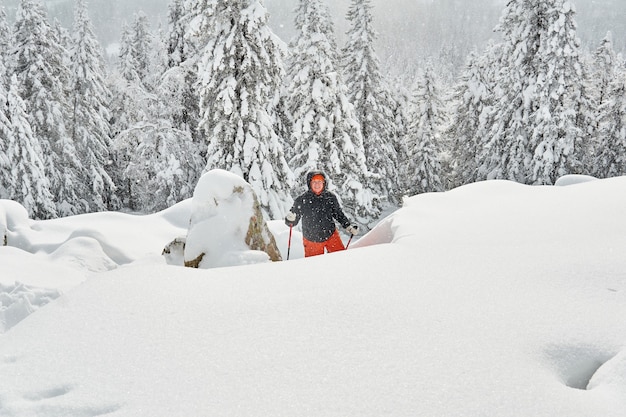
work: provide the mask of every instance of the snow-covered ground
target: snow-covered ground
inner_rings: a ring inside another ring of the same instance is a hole
[[[381,416],[624,417],[626,410],[626,177],[594,181],[570,176],[555,187],[531,187],[503,181],[476,183],[449,192],[414,196],[346,251],[303,260],[299,233],[294,233],[290,261],[200,270],[167,265],[161,252],[166,243],[186,233],[192,205],[189,200],[154,215],[140,216],[116,213],[91,214],[49,221],[29,221],[18,204],[0,201],[0,234],[6,225],[9,246],[0,248],[0,416],[231,416]],[[289,233],[280,220],[269,224],[285,255]]]

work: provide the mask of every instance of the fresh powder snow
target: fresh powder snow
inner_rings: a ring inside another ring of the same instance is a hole
[[[29,220],[21,206],[8,200],[0,200],[0,238],[4,232],[9,246],[0,247],[0,415],[4,417],[41,416],[320,416],[623,417],[626,404],[626,177],[599,180],[571,177],[560,181],[561,186],[528,186],[506,181],[478,182],[446,192],[421,194],[404,200],[403,207],[381,220],[374,229],[351,244],[347,251],[304,259],[298,229],[293,232],[290,260],[201,270],[167,265],[161,251],[174,237],[185,236],[193,208],[190,199],[159,213],[144,216],[105,212],[44,221]],[[289,230],[280,219],[269,222],[285,260]]]

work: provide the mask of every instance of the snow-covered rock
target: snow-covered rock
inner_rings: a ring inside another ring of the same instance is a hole
[[[9,245],[10,236],[15,234],[20,228],[27,228],[30,221],[26,209],[20,204],[11,200],[2,199],[0,202],[0,246],[5,246]]]
[[[251,186],[239,176],[223,170],[216,169],[205,173],[198,182],[194,191],[190,224],[185,244],[184,257],[185,266],[207,268],[241,265],[282,260],[274,238],[264,219],[256,196]]]
[[[184,266],[184,251],[185,247],[186,239],[185,237],[178,237],[164,247],[162,254],[165,258],[167,264],[169,265]]]

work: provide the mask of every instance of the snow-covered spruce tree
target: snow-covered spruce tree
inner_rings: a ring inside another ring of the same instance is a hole
[[[596,152],[597,145],[596,141],[598,136],[596,132],[598,128],[597,114],[596,112],[597,104],[593,95],[593,90],[589,84],[589,67],[583,57],[580,61],[581,75],[581,79],[576,95],[570,103],[571,107],[571,111],[575,114],[574,122],[577,129],[578,137],[575,141],[576,148],[575,151],[576,164],[572,168],[573,172],[589,175],[593,173],[595,160],[594,156]]]
[[[131,37],[130,41],[132,45],[131,52],[133,56],[135,69],[139,78],[147,90],[151,91],[153,87],[153,56],[154,58],[152,35],[150,32],[150,27],[147,16],[143,12],[139,12],[134,15],[134,19],[131,26]]]
[[[297,177],[302,178],[309,170],[320,169],[326,172],[330,190],[336,191],[347,212],[352,213],[360,223],[365,225],[380,215],[380,199],[369,187],[370,174],[367,167],[360,127],[354,109],[347,96],[347,90],[340,72],[337,48],[327,7],[319,0],[300,0],[296,14],[296,27],[298,34],[290,46],[291,52],[288,93],[290,105],[293,157],[290,162]]]
[[[284,151],[274,130],[273,106],[284,73],[280,41],[267,26],[268,14],[261,0],[217,0],[204,12],[212,33],[202,50],[198,71],[201,120],[199,126],[205,133],[208,141],[206,170],[217,168],[228,170],[244,178],[253,188],[265,213],[270,218],[282,218],[293,202],[288,191],[293,182],[293,175],[284,157]]]
[[[195,47],[187,36],[190,17],[183,0],[176,0],[169,6],[168,23],[165,42],[166,46],[166,69],[160,78],[157,89],[160,93],[160,101],[168,103],[171,115],[170,120],[172,127],[189,133],[195,142],[199,144],[203,142],[198,126],[199,120],[199,100],[196,83],[197,79],[197,54],[195,54]],[[205,148],[200,153],[204,154]]]
[[[6,69],[4,65],[4,56],[0,54],[0,199],[9,199],[9,190],[14,189],[14,180],[11,171],[11,160],[9,159],[8,150],[9,136],[12,134],[11,129],[11,123],[8,112],[8,93],[7,89],[8,83],[6,79]],[[2,14],[3,10],[0,8],[0,26],[1,24]]]
[[[122,30],[116,71],[110,75],[110,82],[112,97],[110,109],[112,117],[112,133],[113,179],[116,185],[118,197],[122,200],[123,205],[134,210],[140,209],[137,202],[132,198],[135,182],[130,178],[125,177],[124,171],[129,164],[134,151],[139,145],[136,135],[121,135],[137,124],[149,120],[147,105],[151,98],[142,81],[137,70],[137,65],[133,48],[133,34],[130,26],[124,23]]]
[[[184,19],[186,13],[185,4],[185,0],[173,0],[168,7],[168,26],[166,35],[167,59],[167,68],[175,67],[187,60],[188,54],[188,43],[185,39],[185,34],[187,30]]]
[[[376,36],[372,23],[371,0],[352,0],[347,17],[351,24],[351,29],[347,32],[348,40],[342,52],[343,66],[349,100],[354,106],[356,115],[359,121],[368,168],[376,175],[370,179],[369,186],[377,194],[385,197],[393,203],[397,203],[398,183],[398,159],[394,145],[397,134],[394,109],[398,106],[393,100],[380,70],[380,64],[374,48]]]
[[[117,70],[121,78],[125,81],[140,84],[142,83],[138,68],[139,64],[136,59],[136,53],[134,50],[134,44],[133,39],[134,37],[131,26],[123,22],[121,33],[117,64]]]
[[[584,163],[589,150],[591,131],[584,130],[593,122],[592,107],[589,94],[585,86],[586,76],[580,53],[580,42],[576,35],[575,10],[573,4],[566,0],[554,0],[546,5],[545,14],[548,24],[546,30],[548,36],[541,39],[539,53],[541,57],[537,82],[539,103],[538,111],[535,120],[535,128],[530,142],[534,155],[531,173],[533,184],[553,184],[560,176],[570,173],[587,173]]]
[[[132,208],[144,212],[153,212],[162,210],[192,196],[195,185],[204,162],[199,153],[188,132],[182,131],[174,128],[169,124],[165,115],[161,114],[162,118],[154,117],[152,122],[141,122],[121,132],[118,136],[115,143],[115,150],[129,156],[122,175],[129,183]],[[163,102],[155,102],[153,106],[164,106]],[[128,147],[133,145],[132,149]]]
[[[0,95],[0,103],[6,104],[6,96],[9,83],[9,74],[13,74],[12,66],[10,62],[9,63],[12,41],[12,32],[7,20],[7,16],[4,7],[0,6]]]
[[[610,95],[611,85],[615,78],[620,63],[616,54],[613,48],[612,35],[609,31],[602,41],[600,45],[594,53],[593,70],[591,71],[594,90],[595,101],[597,106],[602,106]]]
[[[568,173],[581,172],[588,139],[579,126],[580,112],[587,112],[583,87],[584,76],[579,54],[579,42],[576,36],[575,12],[571,3],[565,0],[510,0],[497,28],[503,35],[501,65],[499,69],[494,110],[488,122],[490,129],[489,140],[480,158],[479,176],[487,179],[502,178],[530,184],[553,184],[558,177]]]
[[[469,55],[465,70],[453,93],[450,115],[451,120],[448,129],[445,133],[450,143],[451,161],[451,186],[454,187],[478,181],[477,166],[480,146],[488,135],[484,123],[493,103],[494,97],[493,73],[494,63],[492,57],[494,56],[493,52],[497,46],[490,44],[485,55],[481,56],[473,52]]]
[[[428,66],[423,73],[419,75],[413,97],[410,124],[405,139],[408,159],[402,170],[402,175],[405,181],[405,194],[412,195],[422,193],[443,191],[442,171],[441,166],[441,136],[440,132],[444,124],[445,120],[443,105],[432,69]]]
[[[531,118],[535,111],[536,104],[525,100],[525,92],[532,93],[537,71],[536,57],[539,48],[538,43],[542,34],[537,21],[532,21],[531,17],[537,18],[529,1],[523,0],[513,0],[508,3],[500,22],[496,29],[504,33],[504,41],[499,49],[500,55],[496,61],[499,65],[497,70],[494,103],[494,107],[486,123],[486,127],[489,131],[479,146],[480,152],[477,163],[478,169],[478,179],[507,179],[525,183],[529,182],[528,171],[532,154],[529,148],[529,140],[531,125]]]
[[[85,0],[78,0],[75,5],[74,19],[70,57],[72,76],[71,102],[72,108],[71,135],[82,167],[81,177],[87,189],[84,198],[87,202],[89,211],[100,211],[120,208],[115,194],[115,186],[107,170],[110,164],[111,131],[109,121],[110,117],[108,106],[111,98],[111,94],[106,83],[102,51],[94,33],[92,24],[87,13]]]
[[[198,131],[198,99],[195,91],[196,71],[195,61],[188,58],[194,47],[183,37],[186,29],[184,4],[178,0],[170,8],[168,33],[163,38],[163,52],[162,69],[157,69],[153,77],[160,77],[158,82],[154,83],[153,94],[145,94],[145,108],[142,120],[138,121],[120,134],[116,143],[122,145],[137,144],[136,149],[123,149],[121,153],[129,155],[123,176],[133,183],[131,199],[137,209],[147,212],[162,210],[186,198],[191,197],[196,183],[205,165],[202,155],[200,143],[194,141]],[[155,58],[153,62],[161,62]]]
[[[118,193],[126,206],[134,210],[145,212],[152,212],[164,209],[185,198],[190,197],[202,167],[197,146],[192,141],[190,131],[173,125],[173,114],[177,111],[170,108],[172,93],[171,78],[162,77],[162,81],[151,86],[149,81],[154,74],[141,78],[142,60],[136,50],[136,45],[145,43],[137,39],[151,37],[144,26],[136,23],[131,27],[126,26],[122,34],[118,72],[118,76],[114,81],[114,93],[115,135],[112,148],[115,156],[119,189]]]
[[[152,91],[155,70],[153,59],[154,55],[152,45],[152,36],[149,30],[149,24],[146,16],[142,13],[134,14],[134,19],[131,25],[124,23],[122,28],[117,65],[117,70],[120,77],[129,85],[131,91],[127,93],[136,97],[136,101],[142,101],[148,93]],[[138,95],[135,86],[142,89],[144,92]],[[130,116],[131,123],[134,118]]]
[[[405,182],[401,177],[401,171],[408,162],[408,150],[405,142],[410,122],[411,104],[413,93],[411,89],[414,84],[412,80],[414,76],[412,75],[403,74],[394,78],[391,85],[394,100],[397,104],[394,114],[394,118],[397,131],[397,136],[395,140],[394,145],[398,161],[398,184],[399,188],[398,199],[401,199],[404,195],[405,189]]]
[[[599,116],[598,120],[599,126],[598,131],[600,142],[599,141],[598,154],[594,165],[596,168],[594,175],[602,178],[626,175],[626,70],[620,68],[616,70],[615,76],[613,80],[609,85],[604,102],[599,109]]]
[[[602,177],[605,172],[605,167],[597,165],[600,161],[599,156],[605,146],[605,138],[600,131],[600,119],[606,117],[601,112],[606,111],[613,82],[620,64],[619,59],[613,48],[612,36],[609,31],[597,49],[594,54],[589,57],[586,63],[586,67],[589,68],[589,79],[587,85],[590,89],[594,102],[593,121],[587,128],[591,130],[592,140],[590,144],[590,149],[586,163],[589,169],[591,175]]]
[[[59,43],[62,47],[69,50],[70,46],[72,42],[72,36],[66,28],[62,26],[60,21],[55,18],[52,21],[51,25],[53,32],[54,32]],[[65,56],[68,58],[67,63],[69,66],[69,57]]]
[[[15,58],[15,70],[20,95],[24,101],[34,137],[38,139],[42,148],[46,175],[50,182],[51,190],[57,205],[56,212],[39,211],[39,215],[46,214],[49,218],[57,214],[63,216],[81,213],[88,211],[88,204],[85,198],[85,188],[81,177],[82,167],[67,127],[71,114],[67,90],[69,85],[70,75],[67,63],[67,50],[60,44],[56,34],[48,22],[42,6],[30,0],[21,0],[16,14],[14,34],[15,42],[12,53]]]
[[[5,171],[5,167],[0,167],[0,173],[4,179],[6,174],[10,180],[0,182],[0,187],[7,187],[0,193],[2,197],[16,201],[23,205],[31,218],[40,219],[57,217],[53,194],[50,193],[50,185],[46,175],[44,163],[42,159],[43,152],[30,127],[25,105],[18,92],[18,81],[14,74],[10,79],[10,84],[6,99],[6,106],[2,105],[1,113],[6,114],[5,122],[9,121],[8,129],[0,131],[0,140],[5,141],[6,156],[10,162],[9,171]]]
[[[12,41],[12,36],[10,27],[7,21],[7,16],[4,7],[0,6],[0,199],[5,199],[9,198],[9,190],[14,188],[13,179],[11,173],[11,162],[8,155],[8,143],[11,130],[11,123],[8,117],[8,101],[9,75],[8,63],[10,48]]]
[[[279,141],[284,150],[285,159],[289,162],[294,155],[294,150],[290,142],[291,133],[290,102],[287,90],[287,86],[285,82],[281,86],[274,110],[274,129],[279,139]]]
[[[3,71],[0,72],[0,77],[6,77],[12,66],[8,62],[10,55],[11,46],[12,42],[12,32],[10,27],[8,23],[7,16],[6,12],[3,6],[0,6],[0,60],[3,64]],[[8,84],[8,82],[5,78],[5,88]]]

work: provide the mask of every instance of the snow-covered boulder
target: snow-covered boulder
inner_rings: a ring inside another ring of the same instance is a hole
[[[184,251],[185,247],[186,239],[185,237],[178,237],[164,247],[162,254],[165,258],[167,265],[173,265],[180,266],[184,265]]]
[[[0,246],[8,246],[11,234],[22,228],[27,228],[30,221],[26,209],[20,204],[12,200],[0,199]]]
[[[194,191],[189,229],[186,239],[184,253],[185,266],[201,268],[209,268],[240,265],[282,260],[274,238],[264,219],[256,196],[250,185],[239,176],[223,170],[211,170],[201,177]]]

